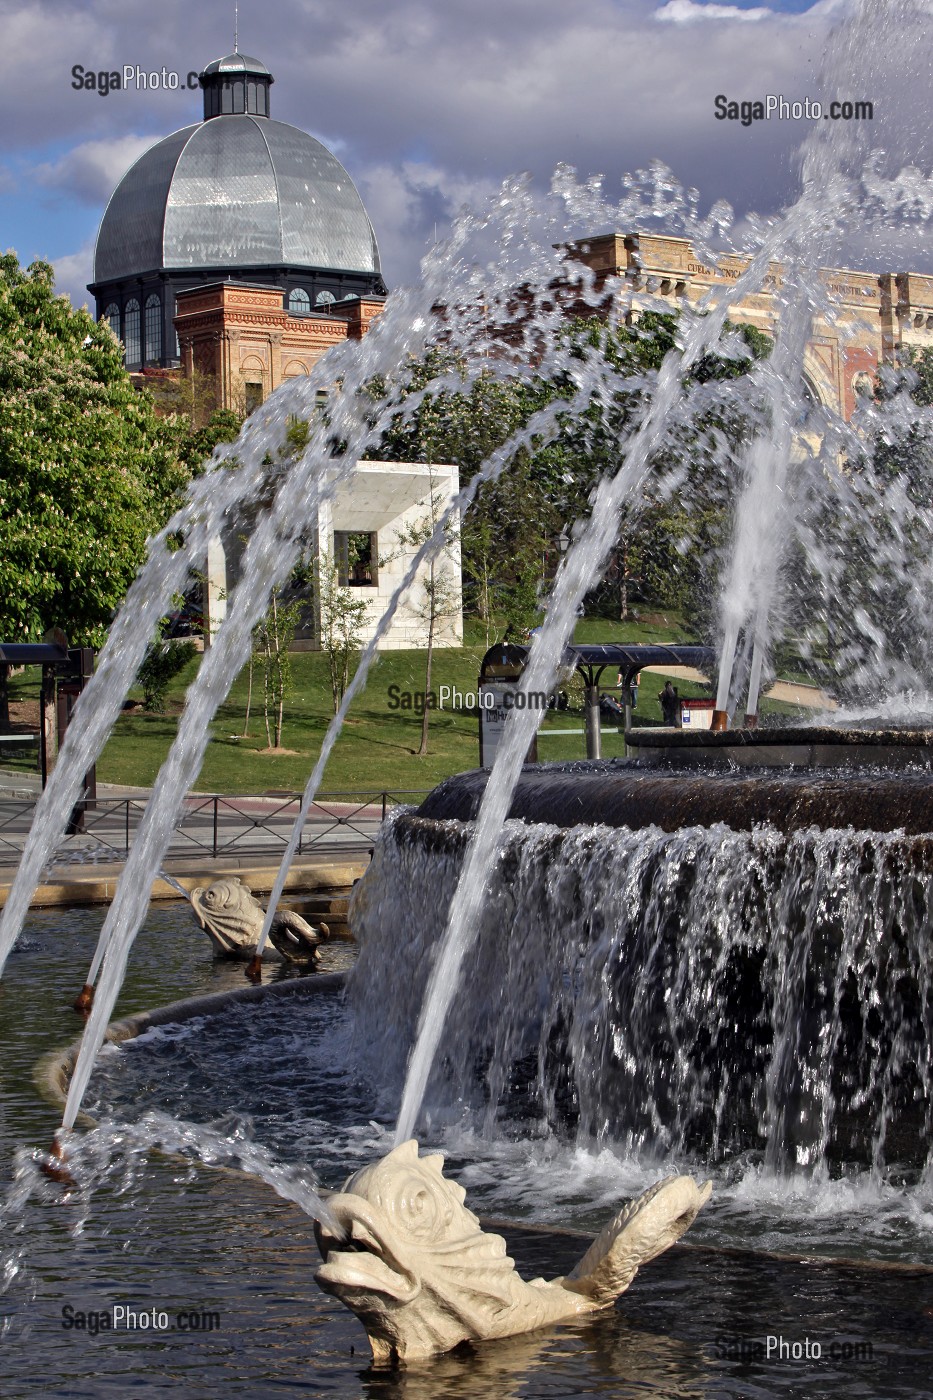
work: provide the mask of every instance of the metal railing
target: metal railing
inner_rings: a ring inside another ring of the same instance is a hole
[[[288,841],[301,804],[301,794],[211,795],[188,793],[166,854],[170,858],[258,855],[278,860]],[[378,827],[392,806],[417,804],[428,790],[346,790],[319,795],[311,807],[299,841],[298,854],[358,854],[371,852]],[[53,859],[59,861],[124,860],[129,852],[147,805],[146,796],[79,801],[68,830]],[[30,800],[0,799],[0,865],[19,861],[32,821],[36,803]]]

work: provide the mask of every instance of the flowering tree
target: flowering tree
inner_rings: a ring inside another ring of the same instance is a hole
[[[54,295],[52,267],[39,261],[22,271],[14,254],[0,256],[0,640],[21,641],[40,638],[53,624],[63,627],[72,644],[97,644],[143,558],[146,538],[168,518],[173,496],[187,476],[177,457],[182,428],[177,419],[158,419],[148,397],[137,393],[123,367],[122,348],[106,324],[97,324],[86,310],[74,310],[66,297]]]

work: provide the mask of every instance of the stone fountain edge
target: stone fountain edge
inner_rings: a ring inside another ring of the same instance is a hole
[[[104,1044],[121,1044],[159,1026],[183,1023],[201,1016],[215,1015],[232,1005],[260,1002],[271,996],[326,994],[334,995],[343,991],[346,973],[337,972],[297,978],[262,985],[237,988],[186,998],[137,1012],[108,1024],[104,1039]],[[82,1040],[80,1036],[65,1047],[47,1052],[37,1063],[33,1072],[33,1082],[44,1100],[59,1110],[65,1105],[70,1077],[74,1069]],[[82,1110],[77,1121],[83,1126],[96,1126],[96,1119]]]

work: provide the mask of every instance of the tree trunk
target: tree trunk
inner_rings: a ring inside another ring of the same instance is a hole
[[[263,693],[264,711],[264,721],[268,748],[272,746],[272,739],[270,727],[270,700],[272,655],[271,650],[271,645],[267,632],[265,646],[264,685]]]
[[[429,710],[429,703],[433,650],[433,620],[429,629],[426,662],[425,685],[425,704],[422,719],[422,725],[421,740],[417,756],[426,756],[428,752]]]
[[[620,621],[628,621],[629,612],[628,603],[628,581],[627,548],[624,544],[617,552],[617,565],[619,584],[619,597]]]
[[[433,646],[436,616],[435,605],[435,566],[432,560],[429,577],[430,599],[428,621],[427,646],[425,680],[425,701],[422,722],[421,741],[417,756],[426,756],[428,752],[429,712],[429,706],[433,653]]]
[[[254,663],[253,652],[251,651],[248,664],[248,684],[244,725],[242,737],[249,737],[249,726],[253,681],[253,667]]]

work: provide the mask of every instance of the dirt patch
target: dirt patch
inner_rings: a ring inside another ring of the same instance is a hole
[[[40,706],[38,700],[16,701],[11,700],[9,704],[10,724],[13,731],[37,732],[40,721]]]
[[[257,751],[265,756],[301,756],[299,751],[279,746],[267,747]]]

